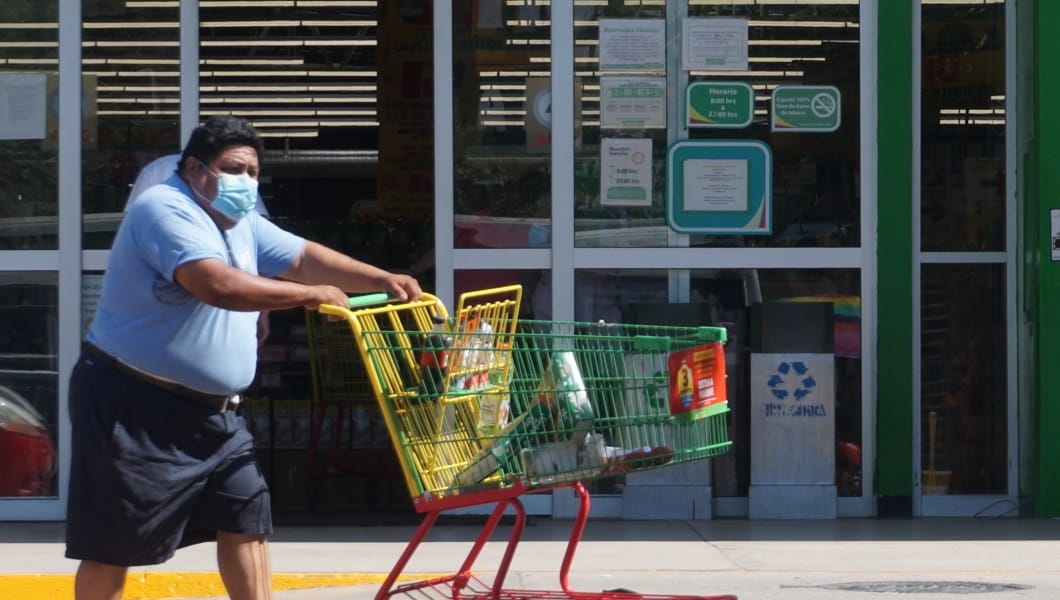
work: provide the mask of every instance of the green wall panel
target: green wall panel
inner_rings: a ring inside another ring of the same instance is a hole
[[[888,506],[901,507],[912,496],[913,468],[913,387],[911,354],[913,321],[912,220],[913,106],[913,2],[879,1],[878,6],[878,144],[878,383],[877,437],[878,442],[877,489],[881,514],[889,514]]]
[[[1060,56],[1060,2],[1053,0],[1038,0],[1036,7],[1035,65],[1034,76],[1036,87],[1034,96],[1036,141],[1034,148],[1037,158],[1037,189],[1029,191],[1036,197],[1039,259],[1038,322],[1038,381],[1037,434],[1039,441],[1038,513],[1043,516],[1060,516],[1060,435],[1060,346],[1060,263],[1051,262],[1050,209],[1060,209],[1060,130],[1060,79],[1056,72],[1056,58]]]

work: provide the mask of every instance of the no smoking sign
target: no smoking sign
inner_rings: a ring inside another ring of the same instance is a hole
[[[839,90],[832,86],[781,86],[774,89],[771,104],[771,130],[782,132],[829,132],[837,130],[841,122],[841,100]]]

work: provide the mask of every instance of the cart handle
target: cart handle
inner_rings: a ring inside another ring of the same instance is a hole
[[[317,311],[324,315],[336,316],[344,318],[350,318],[351,310],[354,310],[371,306],[385,304],[397,299],[384,292],[380,292],[348,297],[348,308],[333,304],[321,304],[317,307]]]
[[[353,310],[390,302],[398,298],[386,292],[378,292],[349,297],[349,308]]]
[[[398,298],[386,292],[378,292],[352,296],[348,298],[348,308],[330,304],[323,304],[319,305],[317,310],[322,314],[335,315],[346,317],[350,311],[389,303],[398,301]],[[418,302],[427,302],[440,303],[436,296],[426,293],[424,293]]]

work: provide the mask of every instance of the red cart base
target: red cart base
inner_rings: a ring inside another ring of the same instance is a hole
[[[431,510],[425,513],[425,517],[376,596],[376,600],[386,600],[397,595],[426,600],[525,600],[536,599],[577,600],[738,600],[735,595],[663,595],[644,594],[623,590],[588,592],[571,590],[569,583],[569,573],[577,545],[581,539],[588,518],[590,504],[589,495],[582,484],[577,482],[560,486],[572,488],[579,500],[579,510],[574,522],[559,574],[560,590],[509,589],[502,587],[526,524],[526,511],[518,495],[501,499],[487,520],[458,572],[454,574],[398,585],[394,585],[414,553],[443,510]],[[471,573],[474,563],[495,530],[508,507],[513,508],[515,519],[507,545],[491,585]]]
[[[437,580],[423,581],[397,587],[391,591],[389,595],[403,595],[416,598],[433,599],[450,599],[457,598],[473,600],[663,600],[737,600],[736,595],[712,595],[706,596],[641,594],[630,591],[614,591],[592,592],[520,589],[504,589],[494,590],[485,582],[471,575],[468,579],[453,577],[441,578]]]

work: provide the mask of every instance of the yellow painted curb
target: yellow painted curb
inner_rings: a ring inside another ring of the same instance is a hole
[[[123,600],[157,600],[177,598],[196,598],[221,597],[226,595],[220,576],[215,572],[154,572],[130,571],[123,596]],[[0,576],[0,597],[4,600],[68,600],[73,598],[74,578],[73,574],[9,574]],[[337,587],[368,584],[381,584],[388,574],[382,573],[274,573],[272,579],[273,591],[325,587]],[[399,577],[399,581],[421,580],[431,576],[407,574]]]

